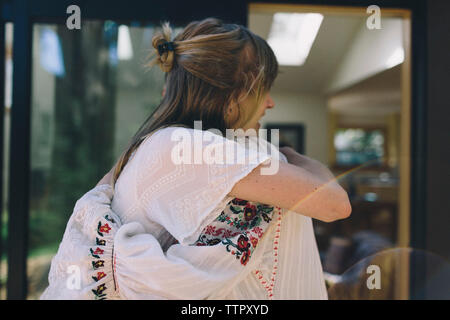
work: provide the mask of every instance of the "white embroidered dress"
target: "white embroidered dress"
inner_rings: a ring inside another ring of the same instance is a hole
[[[328,299],[321,264],[310,218],[288,210],[230,197],[228,193],[236,183],[260,164],[268,162],[274,156],[262,151],[250,152],[244,145],[218,135],[199,130],[167,126],[145,139],[124,168],[113,190],[110,185],[101,185],[88,192],[76,204],[57,254],[53,259],[49,276],[49,286],[40,299],[276,299]],[[188,152],[180,154],[199,161],[192,164],[176,164],[173,157],[181,153],[174,151],[179,143],[174,138],[180,129]],[[221,149],[227,152],[234,150],[232,159],[221,164],[206,162],[202,156]],[[284,156],[277,152],[280,161],[286,161]]]

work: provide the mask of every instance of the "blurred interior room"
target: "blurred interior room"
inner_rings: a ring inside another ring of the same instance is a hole
[[[408,122],[410,111],[409,98],[409,13],[399,11],[383,12],[382,29],[368,29],[367,24],[367,15],[357,14],[352,10],[289,5],[254,4],[250,6],[249,23],[250,29],[266,39],[273,48],[281,67],[280,72],[271,94],[276,103],[276,107],[268,111],[264,121],[267,128],[280,127],[280,137],[301,152],[328,165],[348,192],[352,205],[352,214],[350,218],[330,224],[314,220],[316,237],[325,272],[330,280],[336,275],[340,275],[361,260],[384,249],[407,246],[409,234],[409,199],[404,191],[408,190],[408,142],[410,138]],[[311,39],[304,53],[297,39]]]

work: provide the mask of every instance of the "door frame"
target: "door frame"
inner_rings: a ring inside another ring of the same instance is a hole
[[[198,0],[184,1],[169,0],[156,2],[136,0],[121,1],[103,0],[90,1],[70,0],[10,0],[0,2],[2,13],[2,26],[6,22],[14,22],[13,60],[14,64],[13,81],[13,104],[11,110],[11,122],[8,191],[9,195],[8,250],[8,270],[7,293],[8,299],[25,299],[27,295],[27,272],[26,267],[28,247],[29,197],[30,175],[31,93],[32,41],[32,27],[35,22],[53,22],[64,23],[68,16],[65,9],[70,5],[80,5],[82,19],[91,19],[125,21],[157,21],[166,20],[184,24],[190,21],[211,16],[219,17],[225,21],[247,25],[247,19],[250,3],[276,3],[276,1],[245,1],[235,0],[206,2]],[[379,0],[378,5],[382,8],[411,10],[411,112],[410,127],[414,129],[411,133],[410,156],[410,233],[409,246],[422,249],[426,249],[426,227],[425,223],[426,193],[426,160],[425,162],[427,132],[426,119],[427,68],[426,39],[427,25],[425,0],[412,1],[402,0]],[[350,0],[306,1],[282,1],[287,4],[324,5],[329,2],[338,7],[367,7],[374,3],[370,0]],[[411,272],[411,286],[420,279],[422,269]],[[0,69],[0,84],[2,93],[0,97],[4,94],[4,70]],[[0,156],[3,160],[3,140]]]

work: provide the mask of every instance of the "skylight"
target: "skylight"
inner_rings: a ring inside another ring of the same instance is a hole
[[[133,50],[128,26],[124,25],[120,25],[118,31],[118,56],[119,60],[129,60],[133,58]]]
[[[391,68],[403,62],[404,60],[404,51],[403,47],[399,47],[395,49],[391,56],[387,59],[386,64],[386,68]]]
[[[313,43],[315,39],[323,19],[323,15],[316,13],[274,13],[273,20],[268,38],[268,42],[275,54],[280,65],[300,66],[304,64],[308,56]]]

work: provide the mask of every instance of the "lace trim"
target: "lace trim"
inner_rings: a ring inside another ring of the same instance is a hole
[[[266,291],[268,299],[271,300],[273,299],[273,289],[275,284],[278,268],[278,248],[281,229],[282,214],[282,210],[280,207],[276,207],[278,216],[277,221],[276,229],[274,237],[273,246],[273,266],[272,271],[270,275],[270,281],[266,279],[261,271],[257,269],[252,272],[257,278],[262,286]]]

